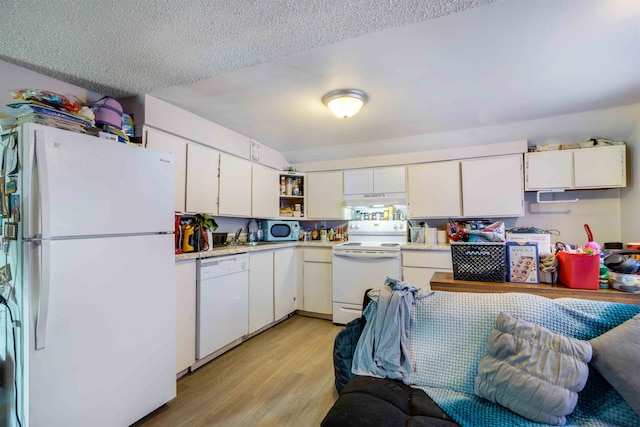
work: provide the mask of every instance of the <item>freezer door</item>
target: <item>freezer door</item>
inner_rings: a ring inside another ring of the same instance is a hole
[[[88,239],[75,239],[50,242],[49,256],[33,257],[40,246],[30,242],[29,281],[32,304],[28,315],[29,331],[37,321],[46,323],[46,342],[43,349],[35,351],[35,338],[31,333],[29,340],[25,403],[30,417],[27,424],[33,427],[112,426],[128,426],[176,396],[175,362],[176,358],[174,265],[173,235],[149,235]],[[44,296],[39,292],[40,274],[48,268],[40,268],[39,262],[50,266],[47,319],[38,318],[38,306]]]
[[[67,131],[31,124],[24,127],[28,137],[25,170],[26,209],[34,214],[30,221],[31,228],[25,237],[32,237],[39,233],[44,237],[86,236],[154,232],[173,232],[173,155]],[[40,213],[34,208],[39,205]],[[42,224],[36,224],[37,218]]]

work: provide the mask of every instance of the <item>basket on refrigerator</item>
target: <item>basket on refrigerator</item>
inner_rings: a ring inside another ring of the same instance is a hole
[[[506,267],[506,247],[504,242],[471,243],[461,242],[451,242],[451,249],[454,280],[497,282],[505,282],[507,270]]]

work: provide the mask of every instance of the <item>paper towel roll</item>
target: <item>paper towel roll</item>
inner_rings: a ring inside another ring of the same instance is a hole
[[[437,243],[442,244],[444,244],[449,243],[447,235],[446,230],[438,230],[437,233]]]

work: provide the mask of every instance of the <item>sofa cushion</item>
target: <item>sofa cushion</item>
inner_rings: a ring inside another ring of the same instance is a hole
[[[356,376],[344,389],[342,394],[322,421],[321,426],[328,427],[398,426],[415,427],[448,427],[457,426],[446,413],[435,404],[423,391],[409,387],[398,380],[385,379],[363,376]]]
[[[514,317],[503,312],[498,315],[495,327],[490,334],[488,342],[488,353],[480,361],[475,382],[475,393],[479,396],[498,403],[531,420],[554,425],[565,425],[566,416],[574,410],[578,399],[577,392],[583,390],[588,377],[588,363],[591,359],[592,353],[590,343],[561,335],[535,324]]]
[[[640,314],[624,323],[589,341],[593,349],[593,356],[591,363],[602,375],[620,394],[639,416],[640,413]]]
[[[359,318],[348,323],[345,328],[338,333],[334,341],[334,349],[333,356],[335,379],[335,388],[340,395],[348,382],[356,375],[351,372],[353,356],[358,341],[362,331],[362,320]]]

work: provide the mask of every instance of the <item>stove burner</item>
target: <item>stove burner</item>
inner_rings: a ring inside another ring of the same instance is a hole
[[[400,245],[397,243],[383,243],[379,246],[384,247],[396,247]]]
[[[347,242],[349,243],[345,243],[341,246],[361,246],[362,244],[363,243],[351,242]]]

